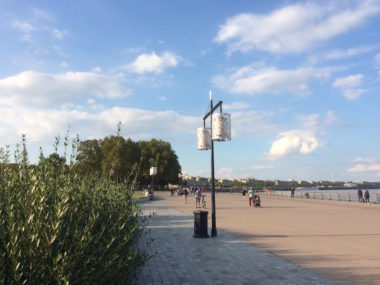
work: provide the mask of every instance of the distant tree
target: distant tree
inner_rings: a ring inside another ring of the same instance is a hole
[[[140,181],[145,184],[150,183],[151,179],[149,172],[150,167],[154,166],[157,167],[157,174],[155,178],[155,183],[161,185],[165,185],[169,183],[178,183],[179,180],[178,175],[181,171],[181,168],[176,153],[172,149],[170,143],[161,140],[153,139],[150,141],[139,141],[138,144],[140,150],[141,156],[141,170]]]
[[[65,158],[60,156],[60,155],[56,153],[53,153],[48,156],[48,157],[43,159],[43,161],[48,163],[53,166],[53,167],[58,169],[59,168],[66,163],[66,159]]]
[[[102,170],[102,162],[103,158],[101,146],[101,140],[91,139],[93,140],[86,140],[79,143],[78,151],[76,159],[76,170],[81,174],[87,176],[97,176],[97,177],[101,176]]]
[[[108,136],[102,141],[101,146],[102,155],[103,159],[101,164],[102,174],[104,176],[110,177],[118,181],[122,181],[123,179],[127,178],[133,167],[137,163],[139,159],[139,152],[138,145],[130,139],[126,140],[121,136]]]

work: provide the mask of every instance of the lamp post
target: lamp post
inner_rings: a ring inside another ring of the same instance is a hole
[[[211,237],[217,237],[216,223],[215,190],[214,163],[214,140],[221,141],[227,141],[231,140],[231,120],[230,114],[222,113],[222,101],[220,101],[213,107],[212,94],[210,90],[210,110],[203,118],[203,128],[198,128],[197,133],[198,145],[198,149],[203,150],[211,149],[211,175],[212,191],[211,195],[212,211],[212,222]],[[210,116],[210,127],[208,130],[206,127],[206,119]],[[214,111],[218,109],[220,107],[220,112],[217,116],[213,116]]]

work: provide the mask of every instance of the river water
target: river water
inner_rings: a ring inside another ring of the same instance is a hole
[[[325,200],[351,201],[358,201],[358,194],[357,196],[358,189],[352,189],[320,190],[316,187],[298,187],[295,192],[295,197],[301,198],[305,198]],[[370,203],[380,203],[380,189],[368,189],[370,196]],[[271,195],[278,196],[290,196],[290,191],[273,191]],[[364,198],[365,189],[362,189],[363,195]]]

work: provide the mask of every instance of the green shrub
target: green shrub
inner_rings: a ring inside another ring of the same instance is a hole
[[[144,230],[139,222],[140,210],[132,198],[134,185],[133,174],[126,183],[119,183],[103,178],[84,178],[75,173],[73,166],[75,154],[71,156],[70,163],[66,163],[65,154],[63,159],[55,159],[60,155],[52,156],[47,159],[41,158],[38,165],[29,165],[25,145],[25,137],[15,154],[15,163],[10,165],[9,148],[0,150],[0,284],[96,284],[107,283],[128,284],[133,282],[137,269],[146,262],[147,255],[138,248],[138,240]],[[74,153],[77,144],[73,144]],[[65,149],[68,143],[65,139]]]

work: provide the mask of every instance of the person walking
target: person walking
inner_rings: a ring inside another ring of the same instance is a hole
[[[184,188],[183,191],[183,197],[186,204],[187,202],[187,197],[189,190],[188,192],[187,188]]]
[[[365,201],[368,205],[369,204],[369,200],[370,196],[368,189],[367,188],[364,194]]]
[[[362,202],[363,198],[363,194],[361,189],[358,189],[358,201],[361,202]]]
[[[199,187],[197,187],[195,193],[195,198],[196,208],[201,208],[200,203],[201,195],[201,191]]]
[[[294,197],[295,188],[293,188],[295,187],[291,188],[291,198],[295,198]]]
[[[250,207],[254,205],[254,192],[253,187],[248,191],[249,205]]]

